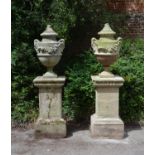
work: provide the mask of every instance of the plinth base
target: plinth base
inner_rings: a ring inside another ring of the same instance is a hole
[[[62,119],[55,120],[51,120],[47,119],[48,120],[38,120],[35,125],[36,136],[43,136],[51,138],[61,138],[66,137],[66,121]]]
[[[124,136],[124,125],[123,121],[119,118],[107,118],[97,117],[95,114],[91,116],[91,124],[90,129],[92,137],[96,137],[96,138],[98,137],[114,139],[122,139]]]
[[[39,88],[39,116],[35,126],[36,134],[38,136],[46,136],[52,138],[62,138],[66,136],[66,123],[64,119],[62,117],[62,86],[63,86],[65,81],[65,77],[56,77],[58,78],[52,77],[48,77],[40,76],[33,80],[35,86]]]

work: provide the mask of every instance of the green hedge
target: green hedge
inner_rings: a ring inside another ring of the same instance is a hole
[[[116,74],[121,75],[125,80],[124,86],[120,88],[120,114],[122,118],[123,118],[125,122],[136,122],[142,120],[144,116],[144,67],[144,41],[143,39],[140,39],[136,40],[132,40],[134,41],[129,40],[125,41],[122,47],[119,60],[112,66],[112,72]]]
[[[90,116],[94,110],[95,109],[94,104],[94,100],[95,98],[94,93],[95,91],[93,87],[91,79],[91,75],[92,75],[98,72],[101,72],[103,69],[102,65],[97,62],[95,56],[89,51],[88,51],[75,58],[72,62],[73,65],[69,66],[66,71],[65,74],[67,77],[67,83],[64,89],[64,102],[63,107],[64,113],[67,117],[68,119],[80,121],[83,120],[88,120]]]

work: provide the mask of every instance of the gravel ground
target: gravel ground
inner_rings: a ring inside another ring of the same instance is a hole
[[[142,128],[128,127],[126,130],[126,136],[125,138],[121,140],[103,139],[94,139],[90,137],[90,133],[88,129],[87,128],[74,130],[71,130],[66,138],[60,139],[37,138],[35,138],[34,133],[34,129],[12,129],[12,155],[143,155],[144,153],[144,129]]]

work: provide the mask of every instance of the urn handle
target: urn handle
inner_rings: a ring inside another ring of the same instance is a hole
[[[98,50],[96,42],[98,40],[96,38],[92,38],[91,41],[91,45],[93,49],[94,53],[97,53]]]
[[[40,47],[39,49],[38,43],[41,42],[37,39],[35,39],[34,42],[34,47],[37,53],[41,52],[40,51]]]
[[[122,41],[122,39],[123,38],[119,37],[118,36],[116,44],[111,48],[112,53],[117,53],[118,54],[119,53]]]

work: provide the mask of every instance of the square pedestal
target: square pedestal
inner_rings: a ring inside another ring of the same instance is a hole
[[[52,77],[48,77],[40,76],[33,80],[35,86],[39,88],[39,116],[35,126],[36,134],[37,135],[44,135],[53,138],[62,138],[66,136],[66,122],[62,117],[62,86],[63,86],[65,81],[65,77],[58,77],[56,78]]]
[[[91,127],[90,125],[91,134],[93,137],[97,137],[110,138],[119,139],[124,137],[124,125],[123,121],[119,118],[119,87],[123,85],[124,80],[122,77],[116,76],[108,77],[92,76],[92,80],[95,87],[96,96],[95,103],[95,114],[91,116]]]
[[[43,136],[53,138],[62,138],[66,136],[66,121],[62,119],[57,120],[59,119],[55,120],[38,120],[35,125],[36,136]]]
[[[91,124],[90,129],[92,137],[94,137],[98,138],[99,137],[111,139],[122,139],[124,136],[124,125],[123,121],[119,118],[105,118],[97,117],[95,114],[91,116]]]

